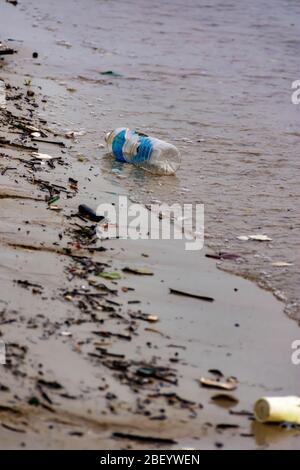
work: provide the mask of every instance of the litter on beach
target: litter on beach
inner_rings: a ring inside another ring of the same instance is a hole
[[[213,302],[214,300],[215,299],[209,296],[206,296],[183,291],[177,289],[169,288],[171,294],[172,294],[189,297],[193,298],[197,298],[197,299],[209,302]]]
[[[282,261],[278,261],[276,262],[271,262],[272,266],[277,267],[285,267],[292,266],[293,264],[293,263]]]
[[[32,155],[35,158],[41,160],[50,160],[59,159],[62,157],[58,156],[53,156],[43,153],[33,152]]]
[[[300,106],[300,75],[295,77],[300,18],[300,2],[288,0],[240,2],[201,1],[177,2],[53,0],[3,0],[0,4],[0,169],[1,251],[0,274],[0,449],[96,449],[99,463],[120,464],[129,468],[137,463],[205,465],[201,450],[238,449],[264,450],[300,448],[300,393],[299,388],[300,326],[299,253],[298,161],[297,146],[300,136],[295,117]],[[209,453],[207,466],[212,466],[215,454]],[[89,467],[89,455],[83,455],[84,465]],[[146,458],[132,457],[136,449]],[[121,449],[123,456],[115,457],[114,450]]]
[[[112,280],[118,280],[122,278],[121,274],[117,272],[103,272],[99,274],[99,276],[105,279]]]
[[[221,382],[218,380],[214,380],[209,378],[203,377],[199,380],[200,383],[203,387],[214,388],[231,391],[237,388],[237,381],[236,379],[232,377],[228,378],[226,382]]]
[[[271,422],[278,423],[282,422],[286,422],[296,424],[300,424],[300,397],[294,396],[283,396],[281,397],[264,397],[256,401],[254,408],[254,413],[256,420],[262,423]]]
[[[123,272],[126,272],[139,275],[153,275],[153,271],[150,268],[146,267],[141,267],[127,266],[123,268]]]
[[[241,235],[236,238],[242,241],[254,240],[255,241],[272,241],[272,238],[268,237],[267,235],[261,234],[256,234],[252,235]]]
[[[173,175],[179,168],[181,159],[180,152],[174,145],[153,137],[147,135],[134,129],[122,128],[118,128],[107,133],[105,139],[109,153],[113,155],[118,162],[132,164],[152,173],[158,175]]]

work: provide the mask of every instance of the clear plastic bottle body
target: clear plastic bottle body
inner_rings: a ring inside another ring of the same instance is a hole
[[[169,175],[174,174],[179,167],[181,158],[178,149],[173,145],[156,138],[151,137],[126,128],[117,128],[106,135],[106,140],[109,152],[117,158],[115,160],[134,164],[154,174],[161,175]]]

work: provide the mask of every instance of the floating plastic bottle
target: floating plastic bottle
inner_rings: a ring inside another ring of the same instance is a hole
[[[140,167],[152,173],[159,175],[173,175],[179,167],[181,158],[178,149],[173,145],[158,139],[127,128],[117,128],[107,134],[105,139],[110,153],[115,157],[117,161],[130,163]]]

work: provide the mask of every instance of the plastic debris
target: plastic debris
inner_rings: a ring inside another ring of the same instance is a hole
[[[249,239],[251,240],[262,241],[272,241],[272,238],[269,237],[265,235],[261,234],[258,234],[254,235],[249,235]]]
[[[285,396],[281,397],[264,397],[255,402],[254,409],[254,413],[256,420],[262,423],[269,422],[287,422],[296,424],[300,424],[300,397],[294,396]]]
[[[56,41],[56,44],[64,47],[68,48],[68,49],[72,47],[72,44],[69,42],[65,40],[60,40]]]
[[[125,163],[131,163],[157,175],[171,175],[175,173],[179,167],[181,158],[178,149],[173,145],[158,139],[136,131],[125,128],[117,128],[106,135],[105,139],[110,153],[114,156],[117,161]]]
[[[103,272],[99,274],[99,276],[105,279],[114,280],[118,280],[122,278],[121,274],[117,272]]]
[[[49,206],[59,201],[60,197],[59,195],[55,195],[48,200],[48,204]]]

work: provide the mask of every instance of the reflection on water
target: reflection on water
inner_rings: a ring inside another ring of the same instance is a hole
[[[271,444],[279,443],[283,441],[288,438],[294,437],[296,438],[300,436],[300,429],[289,427],[283,427],[277,424],[264,424],[253,421],[251,427],[251,431],[254,435],[257,445],[262,446],[267,446]]]

